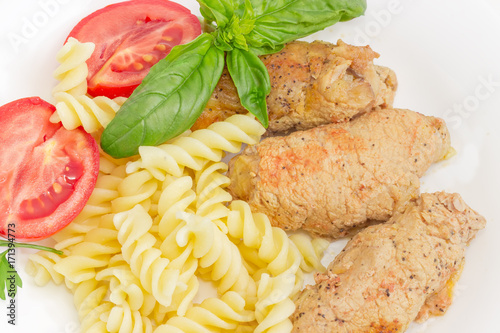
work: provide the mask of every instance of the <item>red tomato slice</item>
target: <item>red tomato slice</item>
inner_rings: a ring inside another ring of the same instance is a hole
[[[37,97],[17,100],[0,107],[0,173],[0,236],[22,241],[32,241],[48,237],[69,224],[83,208],[94,188],[99,170],[99,153],[98,146],[92,136],[80,128],[69,132],[59,124],[53,124],[48,120],[55,110],[54,106]]]
[[[88,80],[88,93],[93,96],[103,95],[112,98],[119,96],[128,97],[141,82],[154,64],[166,56],[175,45],[186,43],[196,38],[201,32],[201,26],[197,17],[191,14],[188,9],[176,3],[164,0],[133,0],[107,6],[91,14],[78,23],[69,34],[68,38],[73,37],[82,42],[93,42],[96,46],[95,51],[87,62],[89,69]]]

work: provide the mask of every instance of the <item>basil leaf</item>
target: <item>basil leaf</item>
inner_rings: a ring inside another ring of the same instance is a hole
[[[157,145],[180,134],[191,127],[202,112],[208,101],[222,73],[224,66],[224,52],[214,46],[214,36],[205,33],[190,43],[174,47],[167,57],[152,67],[149,73],[140,85],[123,105],[115,117],[105,129],[101,137],[101,146],[104,151],[116,158],[131,156],[137,153],[140,145]]]
[[[0,254],[0,299],[5,300],[6,300],[5,292],[6,288],[8,285],[7,276],[7,272],[10,271],[11,267],[10,265],[5,258],[7,254],[8,251],[5,251]]]
[[[255,17],[255,27],[246,37],[247,43],[254,48],[273,49],[277,46],[308,35],[321,30],[340,21],[346,21],[359,16],[363,14],[366,8],[366,0],[251,0],[252,5]],[[264,54],[263,51],[258,54]]]
[[[7,257],[8,249],[0,254],[0,299],[6,300],[6,296],[5,291],[7,291],[7,295],[12,298],[17,294],[18,287],[22,287],[22,281],[20,277],[17,272],[12,265],[8,262]]]
[[[12,298],[17,294],[18,287],[22,288],[22,281],[14,266],[9,261],[7,258],[9,250],[0,253],[0,299],[6,300],[6,296],[5,291],[7,291],[7,295]],[[0,247],[7,247],[12,248],[13,245],[14,248],[21,247],[34,249],[46,251],[62,255],[64,252],[52,248],[30,243],[18,243],[4,240],[0,240]]]
[[[234,13],[234,9],[235,5],[233,0],[197,0],[200,5],[200,12],[205,19],[209,21],[215,21],[219,27],[223,27],[227,25]]]
[[[235,85],[242,105],[253,114],[267,129],[268,125],[268,118],[266,100],[266,96],[270,93],[271,87],[269,75],[267,69],[261,60],[254,53],[244,50],[235,48],[227,54],[226,60],[228,70]]]

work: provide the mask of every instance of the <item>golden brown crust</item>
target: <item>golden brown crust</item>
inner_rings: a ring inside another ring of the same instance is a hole
[[[270,137],[231,160],[228,175],[231,179],[230,190],[235,198],[243,198],[248,201],[253,210],[266,213],[274,225],[287,230],[303,229],[331,238],[344,237],[355,228],[365,226],[373,221],[386,221],[396,212],[402,212],[410,201],[415,200],[419,194],[419,179],[431,164],[443,158],[450,148],[448,132],[442,120],[407,110],[385,109],[363,115],[347,123],[327,125],[305,131],[299,131],[283,137]]]
[[[297,308],[292,317],[294,324],[294,332],[349,332],[353,333],[376,332],[403,332],[414,319],[424,320],[430,315],[443,314],[451,303],[452,294],[451,290],[462,269],[466,245],[485,224],[486,220],[465,204],[459,195],[440,192],[432,194],[424,194],[402,214],[398,214],[386,223],[368,227],[354,236],[341,253],[329,266],[326,273],[317,275],[315,286],[308,286],[301,293],[296,302]]]
[[[270,122],[268,133],[280,133],[309,128],[328,123],[345,121],[357,115],[370,111],[375,108],[391,107],[397,85],[396,75],[389,68],[373,65],[373,59],[379,56],[367,46],[363,47],[351,46],[339,40],[337,45],[318,41],[310,43],[296,41],[287,44],[281,52],[261,57],[270,75],[272,89],[266,100]],[[191,129],[204,128],[214,122],[222,120],[233,114],[247,112],[240,104],[236,89],[226,68],[203,113]]]

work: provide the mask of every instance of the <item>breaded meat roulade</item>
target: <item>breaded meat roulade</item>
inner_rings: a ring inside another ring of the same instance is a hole
[[[231,180],[229,190],[235,198],[247,201],[254,211],[265,213],[274,225],[287,230],[296,230],[301,228],[316,234],[334,239],[348,235],[353,228],[365,226],[374,222],[388,220],[394,213],[403,211],[409,202],[419,197],[419,179],[433,162],[443,159],[451,150],[448,131],[443,120],[407,110],[384,109],[365,114],[347,123],[325,125],[305,131],[298,131],[286,136],[266,138],[257,145],[249,147],[230,161],[228,175]]]
[[[381,332],[404,332],[412,321],[424,321],[431,315],[442,315],[451,304],[454,286],[462,270],[466,245],[486,223],[485,219],[466,205],[459,195],[440,192],[432,194],[423,194],[416,204],[412,204],[404,213],[395,216],[386,223],[368,227],[356,234],[339,255],[329,266],[326,273],[316,276],[316,285],[307,287],[300,293],[296,303],[296,311],[292,316],[293,332],[309,333],[336,332],[364,333]]]
[[[363,47],[352,46],[339,41],[337,45],[324,42],[311,42],[290,42],[280,52],[261,57],[269,72],[272,89],[266,100],[270,123],[267,133],[286,132],[311,128],[319,125],[347,120],[356,115],[370,111],[375,108],[391,107],[397,86],[396,74],[388,68],[374,65],[373,60],[379,56],[367,46]],[[191,129],[205,128],[214,122],[223,120],[236,113],[248,113],[240,103],[236,90],[227,70],[225,70],[204,111]]]

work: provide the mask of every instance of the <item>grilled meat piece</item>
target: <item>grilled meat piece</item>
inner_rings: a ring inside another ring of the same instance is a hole
[[[391,107],[397,85],[396,75],[389,68],[373,65],[373,59],[379,56],[368,47],[351,46],[338,40],[338,45],[322,42],[291,42],[279,53],[263,56],[262,59],[270,74],[272,89],[267,99],[268,112],[270,121],[268,132],[271,133],[305,129],[328,123],[345,121],[358,114],[364,113],[376,108]],[[191,129],[205,128],[212,123],[222,120],[236,113],[247,113],[240,103],[236,89],[226,69],[223,74],[205,110]]]
[[[319,235],[334,238],[345,237],[353,228],[365,226],[373,221],[386,221],[396,212],[402,212],[410,201],[419,198],[419,179],[432,163],[443,159],[450,150],[449,133],[442,119],[427,116],[408,110],[383,109],[376,112],[367,113],[347,123],[325,125],[305,131],[298,131],[287,136],[266,138],[257,145],[249,147],[230,161],[228,176],[232,179],[229,189],[235,198],[247,201],[254,211],[266,213],[274,225],[287,230],[304,229]]]
[[[467,206],[458,194],[439,193],[423,194],[416,204],[411,206],[402,214],[396,215],[386,223],[368,227],[354,236],[341,253],[329,266],[326,273],[316,276],[316,285],[307,287],[300,293],[296,303],[297,307],[292,319],[294,325],[293,332],[339,332],[362,333],[383,332],[404,332],[412,321],[424,321],[431,315],[442,315],[452,302],[452,289],[461,272],[464,261],[464,254],[466,246],[479,230],[485,226],[485,219]]]

